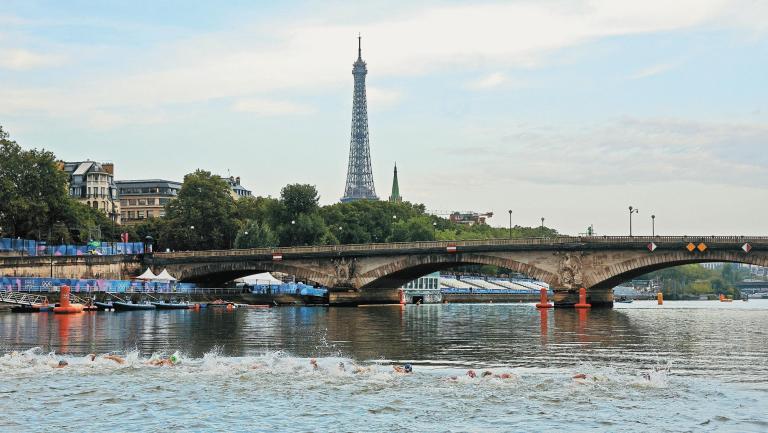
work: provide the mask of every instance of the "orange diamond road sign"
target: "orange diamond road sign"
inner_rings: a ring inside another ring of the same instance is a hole
[[[697,247],[697,248],[700,252],[704,252],[707,248],[706,243],[705,245],[702,241]]]
[[[652,242],[648,244],[647,247],[650,252],[654,252],[657,247],[658,246],[654,243]]]
[[[689,252],[693,252],[696,247],[695,244],[691,243],[687,244],[686,248]]]
[[[751,244],[747,243],[744,243],[741,248],[741,249],[747,253],[749,253],[750,252],[752,248]]]

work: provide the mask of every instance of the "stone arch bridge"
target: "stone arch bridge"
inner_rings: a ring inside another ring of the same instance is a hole
[[[215,287],[239,277],[263,271],[276,271],[296,275],[297,279],[330,287],[329,303],[335,304],[396,301],[396,289],[409,281],[432,272],[468,264],[493,265],[519,272],[548,283],[553,288],[555,305],[565,307],[575,304],[579,287],[587,287],[589,301],[595,306],[611,306],[613,302],[612,288],[622,282],[655,270],[684,264],[710,262],[734,262],[768,266],[768,237],[720,236],[660,236],[652,237],[598,236],[580,237],[563,236],[550,238],[504,239],[319,246],[175,252],[123,258],[121,266],[111,262],[122,258],[90,257],[79,259],[96,261],[82,277],[111,278],[98,272],[104,265],[135,276],[144,266],[150,266],[156,271],[166,268],[180,280]],[[15,275],[46,276],[48,262],[43,258],[30,258],[42,260],[39,274],[29,275],[36,267],[30,263],[25,273],[20,267],[9,266],[8,259],[0,259],[0,271],[8,275],[7,270],[12,267]],[[56,268],[60,268],[58,261],[72,258],[56,258]]]

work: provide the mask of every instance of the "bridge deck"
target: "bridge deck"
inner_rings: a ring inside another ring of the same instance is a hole
[[[572,246],[618,246],[636,248],[645,248],[651,241],[661,246],[672,244],[676,246],[692,242],[697,244],[701,242],[713,245],[741,245],[746,242],[751,243],[753,247],[758,246],[768,247],[768,236],[601,236],[557,236],[559,237],[467,240],[457,241],[433,241],[356,244],[310,246],[215,250],[168,252],[158,252],[153,255],[160,259],[170,259],[191,257],[214,256],[234,257],[239,256],[264,256],[276,254],[312,254],[357,253],[414,250],[434,250],[445,249],[450,246],[463,247],[517,247],[540,248]]]

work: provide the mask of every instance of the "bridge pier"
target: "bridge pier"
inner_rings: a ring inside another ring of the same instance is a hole
[[[592,308],[612,308],[614,300],[612,289],[593,289],[587,289],[587,303],[591,304]],[[578,289],[561,289],[553,288],[554,293],[553,298],[555,308],[574,308],[574,306],[578,301]]]
[[[330,306],[355,306],[365,304],[399,304],[399,296],[398,289],[386,289],[382,288],[370,289],[356,289],[338,288],[336,289],[330,289],[328,295],[329,299],[328,301]]]

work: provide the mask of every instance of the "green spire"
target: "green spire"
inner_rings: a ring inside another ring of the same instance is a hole
[[[400,196],[396,162],[394,168],[394,173],[392,187],[392,191],[388,201],[392,202],[402,202],[402,197]]]

